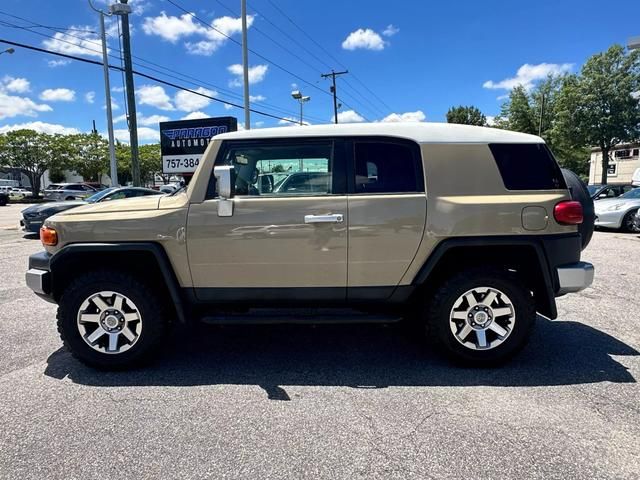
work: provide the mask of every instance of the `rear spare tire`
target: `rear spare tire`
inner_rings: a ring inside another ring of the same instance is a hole
[[[578,226],[578,230],[581,235],[582,241],[582,250],[586,248],[592,238],[595,222],[595,212],[593,200],[590,195],[586,186],[582,180],[573,172],[567,169],[561,169],[568,188],[571,194],[572,199],[579,202],[582,206],[583,212],[583,222]]]

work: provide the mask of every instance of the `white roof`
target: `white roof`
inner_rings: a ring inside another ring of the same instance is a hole
[[[410,122],[380,122],[378,123],[360,123],[279,127],[238,131],[217,135],[215,140],[243,140],[265,138],[300,137],[341,136],[388,136],[408,139],[421,143],[544,143],[543,139],[537,136],[494,128],[444,123]]]

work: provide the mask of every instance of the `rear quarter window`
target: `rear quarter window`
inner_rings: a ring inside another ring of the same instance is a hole
[[[549,149],[545,144],[489,144],[490,148],[502,177],[505,187],[509,190],[546,190],[565,189],[566,185],[561,171]]]

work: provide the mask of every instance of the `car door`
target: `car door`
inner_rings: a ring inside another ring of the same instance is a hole
[[[416,143],[401,139],[375,138],[354,138],[348,147],[350,154],[348,206],[349,225],[348,270],[348,299],[359,300],[386,298],[392,294],[410,265],[422,240],[426,219],[426,196],[420,149]]]
[[[217,196],[213,172],[207,197],[203,202],[190,205],[187,230],[187,246],[195,294],[199,299],[209,301],[230,301],[244,299],[271,301],[293,300],[306,301],[317,299],[330,300],[344,300],[346,296],[347,268],[347,224],[346,169],[342,142],[326,139],[265,139],[246,142],[226,142],[221,146],[215,164],[233,166],[236,174],[232,216],[218,216],[218,205],[221,201]],[[297,183],[298,187],[282,191],[276,191],[274,177],[307,177],[307,182]]]

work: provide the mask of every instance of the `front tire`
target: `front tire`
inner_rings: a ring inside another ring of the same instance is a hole
[[[637,209],[629,212],[624,216],[622,223],[622,230],[626,232],[633,233],[640,233],[640,226],[635,221],[635,217],[638,211]]]
[[[166,310],[160,296],[152,289],[130,274],[113,271],[99,271],[88,273],[77,278],[69,285],[60,298],[57,318],[60,336],[66,347],[77,359],[92,367],[107,370],[119,370],[138,366],[149,360],[161,344],[167,325]]]
[[[428,338],[452,360],[470,366],[490,366],[499,364],[510,358],[525,346],[535,321],[536,315],[534,300],[531,293],[520,281],[517,277],[509,272],[490,268],[466,270],[452,276],[440,286],[430,300],[426,309],[426,322]]]

